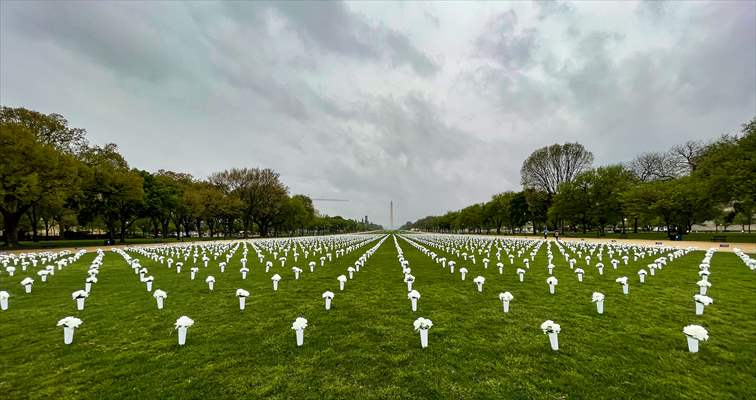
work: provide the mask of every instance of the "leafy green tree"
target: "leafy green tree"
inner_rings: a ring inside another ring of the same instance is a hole
[[[48,115],[23,108],[13,108],[4,106],[0,108],[0,124],[16,124],[22,126],[32,133],[37,143],[48,145],[66,154],[77,154],[87,148],[86,132],[85,129],[69,127],[68,122],[62,115],[53,113]]]
[[[0,212],[3,218],[6,246],[18,246],[18,230],[21,217],[31,209],[47,199],[64,197],[75,189],[79,183],[76,160],[71,156],[61,151],[51,144],[44,143],[39,140],[40,133],[33,131],[29,125],[6,119],[5,114],[0,121],[0,191]],[[4,113],[9,109],[3,108]]]
[[[213,174],[209,180],[222,187],[229,193],[237,197],[243,206],[242,211],[242,219],[245,235],[249,232],[252,223],[257,224],[261,236],[267,236],[268,232],[275,222],[279,219],[288,198],[288,189],[280,180],[279,174],[270,169],[246,168],[238,169],[234,168]]]
[[[116,144],[109,144],[101,147],[97,146],[91,147],[82,153],[82,159],[90,169],[84,185],[86,215],[90,220],[97,217],[102,219],[108,231],[109,238],[113,241],[117,231],[119,231],[120,242],[125,242],[125,233],[143,212],[144,201],[143,178],[139,172],[130,170],[126,161],[118,151]]]
[[[496,230],[496,234],[500,234],[502,226],[508,226],[510,223],[510,211],[511,201],[514,194],[513,192],[505,192],[494,195],[491,200],[484,205],[484,211],[485,219],[491,223]]]
[[[754,205],[756,201],[756,118],[743,126],[741,137],[731,136],[724,136],[707,147],[697,159],[696,168],[692,176],[703,183],[709,196],[721,204],[732,206],[738,205],[739,212],[748,220],[749,231],[755,210]]]
[[[548,221],[548,210],[552,201],[552,196],[546,192],[530,188],[528,188],[523,191],[528,205],[528,212],[535,231],[540,231],[542,227],[546,225]]]
[[[528,204],[524,192],[516,192],[512,197],[510,209],[510,214],[509,218],[513,234],[516,228],[520,233],[530,219]]]

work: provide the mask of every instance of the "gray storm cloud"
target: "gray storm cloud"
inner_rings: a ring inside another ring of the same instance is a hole
[[[116,142],[133,167],[152,170],[172,168],[202,177],[227,167],[260,166],[277,169],[293,193],[350,199],[348,203],[317,203],[321,211],[388,224],[388,201],[394,200],[397,210],[396,224],[485,200],[495,193],[519,188],[519,166],[533,149],[556,142],[579,141],[594,153],[598,164],[626,161],[641,152],[660,149],[691,139],[709,139],[733,131],[756,114],[756,5],[752,2],[527,3],[211,2],[5,2],[0,3],[0,103],[64,114],[74,126],[86,128],[93,143]]]

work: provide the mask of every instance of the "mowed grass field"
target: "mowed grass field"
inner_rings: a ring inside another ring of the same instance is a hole
[[[341,292],[336,278],[377,240],[310,273],[303,261],[265,272],[251,251],[248,280],[241,280],[240,250],[223,274],[215,261],[190,282],[188,264],[181,273],[140,257],[155,279],[154,287],[168,292],[164,310],[157,310],[154,299],[120,255],[108,251],[84,311],[77,311],[70,293],[83,288],[92,252],[43,283],[36,277],[32,294],[24,294],[19,282],[28,274],[0,275],[0,289],[11,293],[9,310],[0,313],[0,397],[4,399],[40,398],[149,399],[279,398],[284,399],[359,398],[700,399],[756,399],[756,276],[733,253],[718,253],[712,258],[709,295],[715,300],[702,316],[695,316],[693,298],[703,251],[693,252],[669,264],[641,285],[636,272],[655,257],[613,270],[608,262],[603,277],[590,268],[581,284],[559,254],[555,252],[556,295],[548,295],[545,245],[541,249],[521,284],[509,260],[500,276],[493,260],[488,270],[457,260],[470,271],[464,282],[400,238],[399,242],[416,278],[414,288],[422,294],[416,314],[412,312],[393,240],[390,236]],[[707,327],[710,337],[697,354],[689,354],[682,328],[691,323]],[[56,327],[57,320],[70,315],[83,319],[72,345],[64,345],[62,328]],[[553,352],[539,326],[547,318],[561,324],[560,351]],[[433,321],[428,348],[423,349],[411,323],[420,315]],[[182,314],[194,319],[185,346],[178,346],[174,322]],[[298,315],[308,319],[304,347],[297,347],[291,324]],[[605,315],[598,315],[590,295],[596,290],[605,293]],[[509,314],[504,314],[497,294],[508,290],[514,295]],[[245,311],[240,311],[234,292],[239,287],[251,292]],[[321,294],[328,289],[336,293],[331,311],[325,311]],[[630,295],[625,297],[615,279],[624,275],[630,278]],[[479,274],[487,278],[482,294],[478,292],[472,280]],[[271,274],[284,276],[277,292],[272,291]],[[216,277],[215,290],[210,293],[204,280],[208,274]],[[299,282],[293,279],[292,265],[305,269]]]

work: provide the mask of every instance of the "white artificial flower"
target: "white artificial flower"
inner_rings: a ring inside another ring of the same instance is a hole
[[[554,276],[550,276],[546,281],[548,285],[556,285],[558,284],[558,280]]]
[[[410,299],[414,298],[415,299],[419,299],[421,296],[419,292],[415,290],[413,290],[408,293],[408,298]]]
[[[592,302],[597,302],[604,301],[605,297],[606,296],[602,293],[598,292],[594,292],[592,295]]]
[[[271,278],[272,281],[280,281],[282,279],[280,275],[278,274],[274,274]]]
[[[647,273],[648,272],[643,269],[641,269],[638,271],[638,275],[646,275]]]
[[[180,316],[182,317],[178,318],[175,324],[176,329],[180,328],[182,327],[187,328],[193,325],[194,321],[188,317],[186,316]]]
[[[236,296],[239,297],[247,297],[251,294],[249,292],[243,289],[240,288],[236,290]]]
[[[78,318],[71,316],[69,316],[62,319],[58,322],[57,326],[62,326],[70,328],[76,328],[84,322]]]
[[[706,306],[707,306],[713,303],[713,299],[710,297],[703,295],[698,294],[694,295],[694,301],[702,304]]]
[[[708,341],[708,331],[703,327],[699,325],[689,325],[684,327],[683,332],[685,335],[700,341]]]
[[[478,276],[472,281],[477,284],[481,284],[485,282],[485,278],[482,276]]]
[[[711,283],[709,281],[701,280],[697,282],[697,285],[700,287],[711,287]]]
[[[525,272],[525,270],[520,268],[519,267],[516,271],[517,274],[524,274]]]
[[[90,283],[97,283],[98,279],[94,276],[88,276],[90,277],[86,278],[85,282]]]
[[[333,299],[335,295],[334,293],[330,291],[327,291],[323,293],[322,296],[324,299],[327,298]]]
[[[8,299],[10,296],[8,292],[6,291],[0,291],[0,299]]]
[[[212,276],[208,276],[206,279],[207,284],[208,283],[213,282],[215,282],[215,278]]]
[[[337,280],[341,282],[345,282],[347,281],[347,277],[345,275],[341,275],[337,277]]]
[[[421,317],[417,319],[416,319],[413,324],[416,331],[418,331],[422,329],[425,330],[430,329],[433,325],[432,321],[430,319],[426,319],[426,318]]]
[[[87,298],[89,294],[89,293],[83,290],[79,290],[72,293],[72,299],[85,298]]]
[[[416,279],[415,278],[414,276],[410,274],[406,274],[404,280],[404,282],[412,282]]]
[[[501,301],[505,301],[508,302],[512,300],[513,300],[513,295],[509,292],[502,292],[504,293],[500,293],[499,297]]]
[[[577,274],[584,274],[584,270],[580,268],[577,268],[573,271]]]
[[[616,279],[616,282],[621,284],[622,285],[627,285],[628,278],[624,276]]]
[[[292,325],[292,329],[295,330],[301,330],[305,329],[308,325],[308,320],[302,317],[298,317],[293,323]]]
[[[33,278],[27,277],[21,281],[20,284],[24,286],[33,284],[34,282]]]
[[[551,320],[548,320],[541,324],[541,328],[544,332],[545,334],[554,333],[558,333],[562,330],[561,329],[560,325],[555,323]]]
[[[153,297],[158,298],[167,298],[167,294],[165,291],[158,289],[154,291],[153,296]]]

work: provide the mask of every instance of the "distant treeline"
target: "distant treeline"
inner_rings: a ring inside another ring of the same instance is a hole
[[[130,232],[141,232],[142,236],[183,237],[191,234],[213,237],[221,236],[276,235],[336,233],[382,229],[377,225],[344,218],[320,215],[306,195],[291,195],[277,173],[270,169],[249,168],[233,169],[215,173],[205,180],[197,179],[186,173],[160,170],[155,173],[131,168],[114,143],[101,146],[89,145],[84,129],[69,127],[67,120],[57,113],[47,115],[22,108],[1,107],[0,112],[0,226],[6,246],[17,246],[19,237],[28,234],[35,242],[43,229],[47,238],[53,229],[61,237],[86,237],[97,231],[104,232],[106,237],[123,241]]]
[[[664,152],[643,153],[628,163],[592,168],[593,155],[578,143],[556,144],[536,150],[523,163],[521,170],[522,191],[495,194],[489,202],[477,204],[439,216],[429,216],[406,224],[401,228],[443,232],[478,232],[494,230],[499,234],[503,229],[513,233],[522,232],[527,225],[532,225],[535,232],[558,229],[565,231],[597,231],[601,233],[608,229],[616,232],[666,230],[670,235],[689,232],[694,224],[712,220],[719,226],[740,225],[750,231],[756,205],[756,118],[743,126],[740,134],[723,136],[710,143],[689,141]]]

